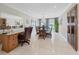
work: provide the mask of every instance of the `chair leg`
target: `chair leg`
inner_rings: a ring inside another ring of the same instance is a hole
[[[24,41],[29,45],[30,45],[29,41]]]
[[[21,46],[23,46],[23,44],[25,43],[21,42]]]
[[[27,42],[29,46],[31,44],[27,41],[26,44]]]
[[[52,38],[52,34],[51,33],[50,38]]]
[[[30,42],[30,40],[26,40],[25,43],[26,41]]]
[[[44,35],[44,39],[45,41],[45,37]]]
[[[43,37],[45,41],[46,36],[44,34]]]

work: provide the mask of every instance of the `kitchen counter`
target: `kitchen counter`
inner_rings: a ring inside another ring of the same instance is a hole
[[[7,33],[3,35],[9,35],[18,33],[23,32],[24,32],[24,28],[18,28],[16,29],[4,30],[5,32],[4,33]],[[0,34],[2,34],[3,32],[3,30],[0,30]]]
[[[5,30],[5,33],[7,32],[7,34],[2,34],[3,33],[2,29],[0,33],[1,35],[1,37],[2,41],[1,39],[2,43],[2,50],[6,52],[9,52],[17,47],[18,47],[18,33],[23,32],[24,32],[24,28],[17,28],[15,29]]]

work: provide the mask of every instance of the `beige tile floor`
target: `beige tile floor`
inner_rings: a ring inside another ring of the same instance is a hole
[[[35,28],[33,28],[32,35],[30,41],[31,39],[30,45],[26,44],[25,43],[22,47],[20,46],[8,53],[5,52],[1,50],[2,45],[0,43],[0,55],[66,55],[64,54],[68,55],[75,54],[79,54],[79,51],[75,52],[70,45],[67,45],[67,41],[66,43],[62,36],[61,37],[59,33],[56,33],[52,32],[52,39],[48,38],[44,39],[46,40],[40,39],[38,39],[38,36],[36,34]]]
[[[69,44],[68,46],[64,40],[60,40],[63,39],[63,38],[58,35],[60,34],[55,34],[55,32],[52,38],[53,39],[46,38],[45,40],[41,39],[40,38],[39,40],[37,35],[33,36],[32,36],[31,40],[31,44],[30,45],[24,44],[22,47],[20,46],[15,49],[9,53],[3,52],[5,51],[0,50],[0,54],[3,55],[66,55],[64,54],[68,55],[75,54],[79,54],[79,52],[75,52]],[[1,49],[1,44],[0,47]]]

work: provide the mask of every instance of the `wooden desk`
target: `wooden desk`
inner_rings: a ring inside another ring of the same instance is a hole
[[[17,39],[18,33],[9,35],[4,34],[0,35],[2,36],[2,50],[6,52],[9,52],[18,46],[18,37]]]

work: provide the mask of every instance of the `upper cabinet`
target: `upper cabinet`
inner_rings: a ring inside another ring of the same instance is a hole
[[[72,8],[71,9],[67,14],[67,20],[68,24],[67,28],[68,32],[67,31],[68,35],[68,41],[71,46],[72,46],[75,51],[79,50],[78,49],[78,32],[77,28],[78,30],[78,25],[77,12],[77,5],[76,5]]]
[[[0,17],[5,18],[5,19],[2,19],[2,21],[5,21],[3,23],[5,23],[6,22],[6,26],[11,26],[11,27],[14,27],[14,26],[21,26],[22,27],[23,26],[23,19],[21,17],[9,14],[11,14],[3,13],[0,14]],[[5,20],[6,19],[6,20]],[[2,22],[1,22],[2,23]],[[1,26],[2,26],[2,25]]]
[[[4,18],[0,18],[0,29],[4,27],[6,27],[6,19]]]

